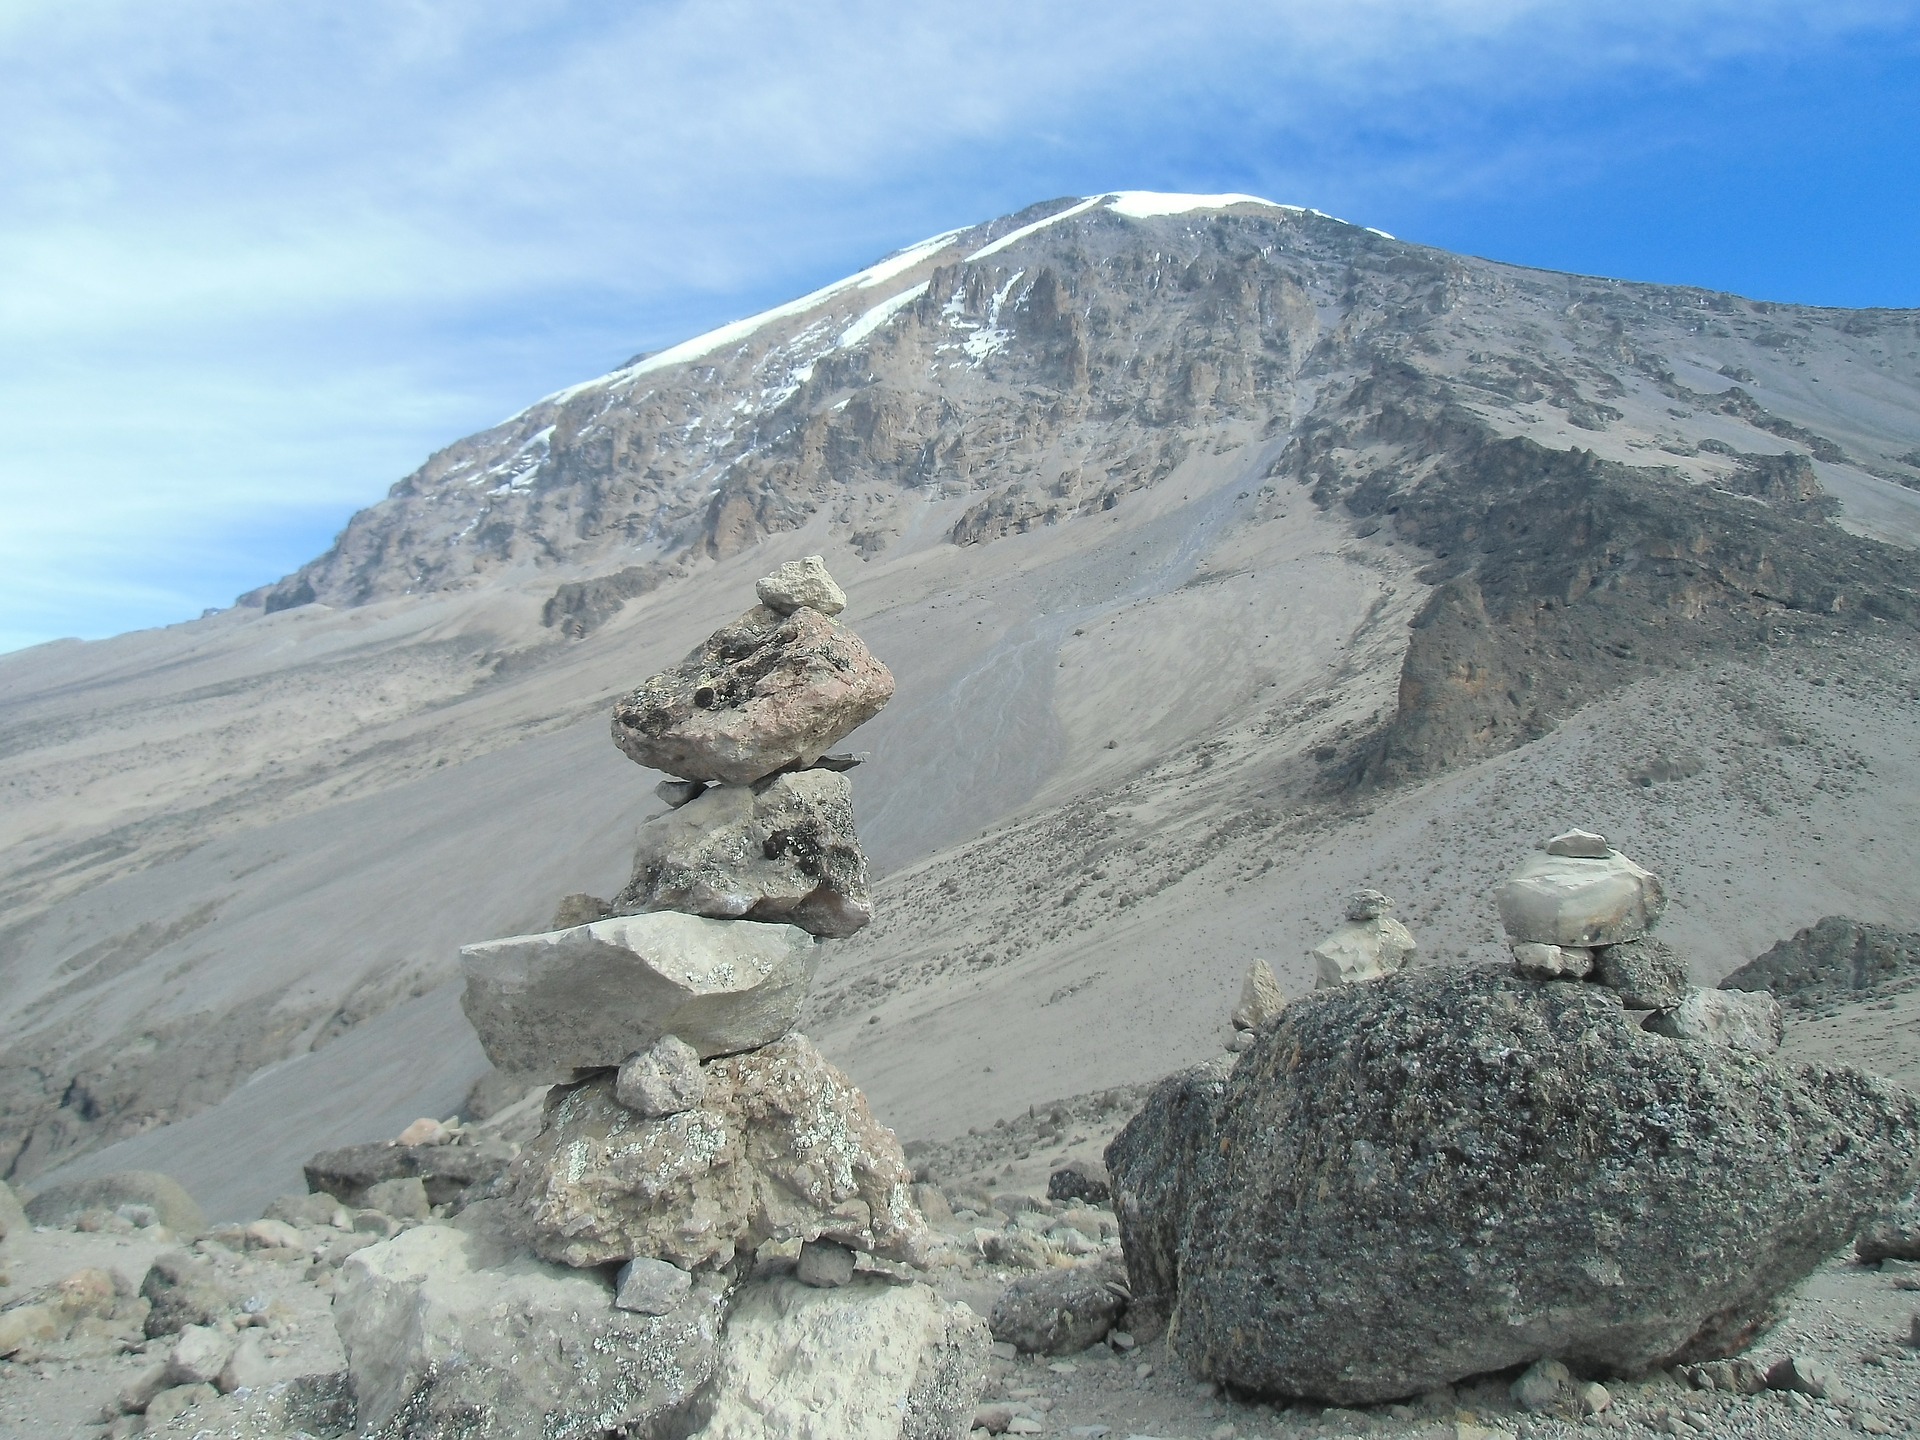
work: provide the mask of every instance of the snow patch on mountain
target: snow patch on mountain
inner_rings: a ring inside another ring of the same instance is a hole
[[[847,349],[862,342],[904,309],[926,294],[929,287],[927,281],[891,297],[865,312],[842,333],[837,342],[838,348]]]
[[[963,263],[973,263],[990,256],[1045,228],[1090,210],[1101,203],[1105,196],[1093,196],[1040,220],[1018,228],[966,256]]]

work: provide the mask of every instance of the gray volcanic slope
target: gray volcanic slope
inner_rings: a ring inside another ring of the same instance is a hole
[[[1496,954],[1490,887],[1543,832],[1595,824],[1670,879],[1669,933],[1708,981],[1825,913],[1920,926],[1911,855],[1920,826],[1920,314],[1818,310],[1521,269],[1430,251],[1313,213],[1263,203],[1130,195],[1056,202],[915,246],[843,283],[550,398],[435,455],[302,571],[205,620],[88,645],[70,641],[0,658],[0,1169],[17,1182],[136,1164],[173,1171],[220,1214],[256,1213],[309,1152],[451,1110],[485,1065],[457,1007],[457,944],[544,926],[561,894],[617,888],[654,782],[607,741],[611,698],[750,604],[752,581],[783,558],[821,551],[852,596],[848,618],[900,679],[895,702],[857,737],[856,807],[881,876],[875,925],[829,950],[808,1026],[904,1135],[940,1136],[1052,1096],[1153,1076],[1210,1052],[1247,960],[1264,953],[1294,989],[1345,888],[1370,882],[1397,896],[1430,961]]]

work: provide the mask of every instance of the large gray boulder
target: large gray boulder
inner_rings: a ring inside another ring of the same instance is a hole
[[[701,1102],[679,1113],[649,1119],[618,1101],[615,1076],[602,1076],[557,1092],[544,1129],[524,1150],[514,1169],[515,1200],[531,1219],[534,1248],[549,1259],[576,1266],[607,1265],[639,1256],[667,1260],[686,1268],[725,1262],[770,1240],[825,1239],[915,1265],[924,1261],[931,1236],[911,1197],[912,1175],[893,1133],[878,1123],[858,1089],[797,1032],[757,1050],[708,1062]]]
[[[816,609],[801,607],[786,615],[758,606],[711,636],[674,669],[649,678],[615,705],[612,725],[614,742],[635,762],[687,779],[746,784],[789,767],[810,765],[855,728],[878,713],[894,692],[893,675],[855,635]]]
[[[464,1008],[492,1062],[502,1070],[545,1071],[616,1066],[671,1033],[707,1056],[737,1052],[769,1043],[790,1029],[805,998],[814,962],[814,938],[797,927],[661,912],[617,917],[565,930],[463,946]]]
[[[1603,858],[1536,852],[1495,892],[1499,914],[1509,938],[1515,942],[1574,947],[1617,944],[1644,936],[1657,922],[1667,903],[1660,879],[1617,852],[1611,851]]]
[[[862,929],[873,916],[865,858],[855,834],[851,787],[844,776],[824,768],[775,775],[754,785],[719,785],[648,823],[640,833],[631,881],[613,903],[616,914],[670,909],[710,917],[788,923],[822,936],[845,938]]]
[[[1688,992],[1674,1008],[1656,1013],[1647,1020],[1646,1029],[1669,1037],[1731,1046],[1763,1054],[1777,1052],[1783,1039],[1783,1007],[1770,994],[1720,990],[1695,989]]]
[[[990,1344],[984,1323],[963,1304],[946,1304],[929,1287],[862,1275],[842,1287],[821,1290],[781,1276],[750,1282],[739,1291],[722,1345],[704,1426],[693,1433],[695,1440],[783,1440],[812,1436],[846,1440],[964,1440],[983,1384]]]
[[[760,604],[784,616],[804,607],[810,608],[828,616],[839,615],[846,607],[846,595],[827,570],[822,555],[813,555],[783,564],[756,583],[756,596]]]
[[[1920,1177],[1920,1099],[1850,1070],[1784,1066],[1733,1048],[1679,1043],[1642,1030],[1609,989],[1483,970],[1421,970],[1297,999],[1239,1060],[1216,1099],[1190,1073],[1171,1082],[1107,1150],[1130,1272],[1137,1292],[1174,1289],[1173,1348],[1195,1372],[1252,1391],[1348,1404],[1381,1401],[1552,1356],[1578,1368],[1627,1373],[1735,1352],[1767,1321],[1774,1301]]]
[[[469,1440],[480,1435],[539,1436],[546,1440],[593,1440],[616,1427],[658,1423],[683,1411],[712,1373],[733,1276],[724,1270],[703,1272],[677,1307],[660,1316],[617,1308],[609,1275],[546,1264],[516,1246],[496,1201],[471,1206],[454,1224],[426,1224],[353,1254],[340,1268],[334,1305],[335,1322],[346,1351],[362,1435],[403,1440]]]

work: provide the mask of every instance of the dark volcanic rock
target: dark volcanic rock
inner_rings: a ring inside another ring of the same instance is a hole
[[[718,785],[646,825],[640,833],[632,879],[613,904],[616,914],[666,909],[716,918],[784,922],[824,937],[845,938],[865,927],[872,915],[865,856],[855,835],[851,788],[844,776],[823,768],[776,775],[751,786]]]
[[[363,1205],[368,1188],[384,1181],[413,1178],[423,1180],[430,1204],[448,1203],[469,1186],[489,1182],[502,1173],[515,1154],[511,1146],[485,1140],[463,1144],[403,1146],[380,1141],[318,1153],[302,1166],[310,1191],[330,1194],[348,1207]]]
[[[790,766],[810,764],[846,735],[879,712],[894,692],[893,675],[852,632],[815,610],[803,608],[785,617],[758,605],[732,624],[714,633],[678,667],[649,678],[616,704],[613,720],[614,741],[632,760],[686,779],[747,784]]]
[[[1828,916],[1775,946],[1722,979],[1720,988],[1752,991],[1767,990],[1784,1003],[1805,1009],[1909,978],[1920,977],[1920,935],[1838,916]]]
[[[1848,1241],[1861,1221],[1910,1191],[1920,1171],[1920,1099],[1851,1071],[1784,1067],[1736,1050],[1676,1043],[1642,1031],[1602,986],[1535,983],[1493,970],[1422,971],[1297,999],[1242,1057],[1215,1100],[1195,1072],[1172,1079],[1108,1149],[1131,1274],[1138,1291],[1176,1285],[1171,1345],[1197,1373],[1253,1391],[1351,1403],[1383,1400],[1548,1356],[1604,1372],[1639,1372],[1662,1362],[1712,1358],[1736,1351],[1768,1319],[1774,1298]]]

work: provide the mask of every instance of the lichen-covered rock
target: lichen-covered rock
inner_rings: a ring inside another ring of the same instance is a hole
[[[461,1003],[491,1061],[502,1070],[543,1071],[615,1066],[672,1033],[708,1057],[765,1045],[790,1029],[805,998],[814,962],[814,938],[793,926],[743,921],[728,922],[669,912],[617,917],[562,931],[496,940],[462,947],[466,985]]]
[[[1138,1291],[1174,1280],[1173,1350],[1198,1373],[1252,1391],[1350,1403],[1386,1400],[1480,1374],[1556,1357],[1578,1369],[1629,1372],[1734,1353],[1768,1320],[1774,1300],[1920,1179],[1920,1099],[1849,1070],[1783,1066],[1735,1048],[1678,1044],[1643,1031],[1608,990],[1591,984],[1539,984],[1504,971],[1431,969],[1297,999],[1201,1104],[1192,1074],[1170,1080],[1108,1149],[1130,1272]]]
[[[778,774],[753,785],[719,785],[648,823],[640,833],[631,881],[613,903],[616,914],[670,909],[707,917],[789,923],[817,935],[844,938],[862,929],[873,916],[865,858],[855,834],[851,787],[843,775],[824,768]]]
[[[390,1440],[477,1440],[484,1436],[538,1436],[545,1440],[587,1440],[622,1426],[658,1422],[683,1410],[712,1373],[733,1276],[725,1271],[703,1271],[677,1306],[662,1316],[617,1309],[608,1275],[545,1264],[516,1247],[494,1201],[471,1207],[453,1225],[426,1224],[354,1254],[341,1267],[333,1311],[347,1354],[361,1434]]]
[[[651,677],[615,705],[612,726],[615,743],[635,762],[687,779],[746,784],[792,766],[810,764],[846,735],[879,712],[894,692],[894,677],[857,636],[817,610],[803,607],[786,616],[758,605],[732,624],[714,633],[678,667]]]
[[[643,1116],[660,1117],[686,1111],[699,1103],[706,1094],[706,1080],[697,1050],[669,1034],[622,1064],[615,1078],[614,1098]]]
[[[1645,936],[1665,910],[1666,898],[1660,879],[1617,852],[1596,858],[1535,852],[1495,893],[1502,925],[1512,941],[1578,947],[1615,944]]]
[[[1075,1353],[1104,1339],[1127,1308],[1128,1293],[1119,1276],[1104,1265],[1093,1263],[1054,1269],[1016,1279],[1004,1289],[992,1306],[989,1323],[993,1338],[1026,1353],[1051,1355]]]
[[[1780,1004],[1768,994],[1748,994],[1737,991],[1695,989],[1688,992],[1676,1007],[1651,1015],[1644,1028],[1667,1037],[1725,1045],[1764,1054],[1778,1051],[1783,1038],[1783,1013]]]
[[[1383,912],[1369,918],[1344,921],[1312,949],[1317,969],[1316,985],[1323,987],[1356,984],[1399,971],[1418,948],[1415,939],[1403,924]]]
[[[821,1290],[778,1276],[742,1286],[727,1327],[704,1426],[693,1432],[693,1440],[783,1440],[813,1436],[844,1440],[964,1440],[984,1382],[989,1343],[985,1325],[965,1305],[944,1303],[930,1288],[861,1275],[845,1286]]]
[[[707,1094],[697,1107],[663,1118],[646,1118],[616,1101],[610,1075],[556,1091],[545,1128],[515,1163],[515,1195],[532,1220],[534,1247],[548,1259],[579,1266],[601,1265],[643,1255],[688,1267],[724,1262],[767,1241],[820,1238],[913,1264],[923,1262],[930,1237],[910,1195],[911,1174],[894,1134],[876,1121],[858,1089],[797,1032],[759,1049],[703,1065]]]
[[[1622,1003],[1630,1008],[1664,1010],[1680,1005],[1690,990],[1686,964],[1672,948],[1651,936],[1594,949],[1591,979],[1619,993]]]

